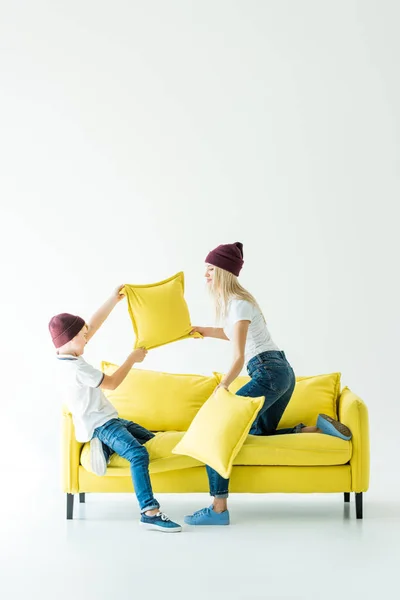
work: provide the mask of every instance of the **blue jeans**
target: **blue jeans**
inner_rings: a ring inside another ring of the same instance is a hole
[[[138,502],[142,513],[160,507],[156,499],[154,498],[148,469],[149,463],[149,458],[147,449],[142,445],[154,437],[153,433],[135,423],[119,418],[114,418],[94,430],[93,437],[97,437],[101,440],[106,460],[108,460],[113,452],[128,460],[130,464],[131,475]]]
[[[252,426],[249,433],[253,435],[265,436],[283,434],[298,433],[304,424],[300,424],[293,428],[277,429],[278,424],[291,398],[295,385],[295,375],[283,351],[269,351],[258,354],[248,362],[247,369],[251,381],[237,391],[235,395],[250,397],[265,396],[265,401]],[[227,498],[229,494],[229,480],[223,478],[214,470],[206,465],[211,496],[219,498]]]

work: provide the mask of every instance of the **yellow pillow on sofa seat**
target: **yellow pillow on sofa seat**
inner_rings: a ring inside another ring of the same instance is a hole
[[[188,337],[191,329],[190,317],[188,307],[184,298],[184,273],[180,272],[172,277],[157,283],[145,285],[136,285],[126,284],[121,291],[127,297],[128,309],[136,337],[135,348],[143,347],[147,349],[155,348]],[[202,337],[199,333],[192,337]]]
[[[219,388],[207,401],[199,411],[182,439],[173,450],[174,454],[184,454],[210,466],[225,478],[229,478],[234,460],[241,448],[256,417],[264,402],[264,397],[254,398],[241,397],[233,394],[223,388]]]
[[[333,418],[337,418],[337,401],[340,391],[341,373],[335,373],[313,376],[296,378],[296,385],[291,399],[278,425],[278,429],[293,427],[301,422],[309,426],[315,426],[317,418],[320,413],[327,414]],[[246,376],[240,376],[234,380],[229,389],[232,393],[236,393],[243,386],[250,381],[250,377]],[[221,373],[214,373],[219,383],[224,375]]]
[[[175,374],[144,370],[134,368],[130,370],[124,381],[120,384],[116,390],[104,390],[105,395],[115,407],[120,417],[133,421],[152,431],[186,431],[198,411],[211,395],[217,385],[217,379],[213,376],[208,376],[184,374]],[[101,364],[101,370],[107,375],[112,375],[119,367],[104,360]]]
[[[165,432],[156,433],[153,438],[144,444],[149,454],[150,463],[149,470],[150,474],[195,467],[202,466],[202,463],[191,457],[172,454],[173,449],[183,436],[184,432],[169,431]],[[80,463],[84,466],[86,470],[91,471],[90,464],[90,444],[88,441],[82,448]],[[129,468],[129,462],[122,457],[114,453],[111,457],[109,468]]]

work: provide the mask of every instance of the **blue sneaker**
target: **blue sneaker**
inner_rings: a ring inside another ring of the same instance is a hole
[[[317,427],[325,434],[341,438],[342,439],[348,441],[350,440],[352,436],[351,432],[348,427],[344,425],[338,421],[324,414],[319,414],[317,421]]]
[[[197,511],[191,515],[184,518],[184,523],[194,526],[211,526],[215,525],[218,526],[229,525],[230,523],[229,511],[227,510],[221,513],[214,512],[212,505],[211,507],[200,509],[202,510]]]
[[[150,530],[156,530],[169,533],[182,532],[182,527],[178,524],[172,521],[162,512],[158,512],[155,516],[149,516],[143,513],[141,516],[140,525]]]

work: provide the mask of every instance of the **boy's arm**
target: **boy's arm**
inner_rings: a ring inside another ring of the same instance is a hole
[[[87,335],[87,342],[97,331],[109,315],[115,306],[124,298],[124,294],[119,293],[125,285],[119,285],[114,291],[112,295],[96,312],[89,321],[88,324],[89,327]]]
[[[103,379],[99,387],[103,389],[114,390],[121,384],[128,374],[134,363],[138,363],[143,361],[147,354],[147,350],[143,348],[138,348],[132,352],[121,366],[111,375],[104,375]]]

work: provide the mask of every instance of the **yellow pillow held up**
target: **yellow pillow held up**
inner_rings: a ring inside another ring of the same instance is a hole
[[[240,450],[256,417],[264,402],[264,397],[254,398],[237,396],[220,387],[207,401],[198,412],[185,435],[173,450],[173,453],[186,455],[196,459],[210,466],[226,479],[230,476],[234,459]]]
[[[188,338],[191,330],[191,325],[188,307],[184,297],[184,273],[181,272],[161,282],[145,285],[126,284],[120,292],[126,295],[129,312],[136,337],[135,348],[143,347],[147,349],[155,348],[181,339]],[[193,337],[202,337],[196,333]]]

